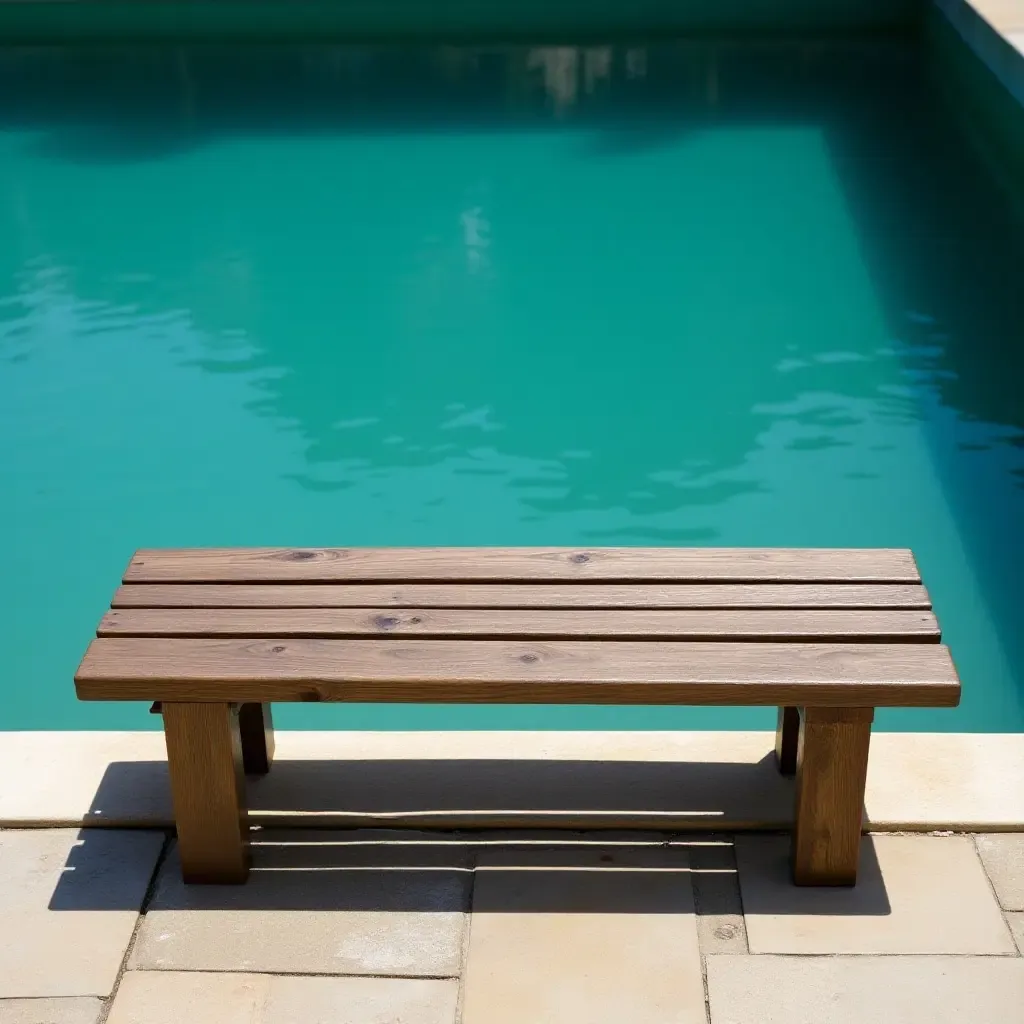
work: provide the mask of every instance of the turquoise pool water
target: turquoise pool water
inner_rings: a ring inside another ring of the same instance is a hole
[[[947,66],[917,38],[869,42],[738,44],[712,41],[577,47],[204,47],[0,51],[0,630],[0,728],[146,728],[154,724],[141,705],[79,705],[71,688],[74,668],[134,547],[165,545],[556,544],[910,545],[916,552],[965,682],[961,709],[880,713],[882,729],[1024,731],[1024,403],[1024,206],[1005,167],[987,157],[939,86]],[[295,727],[751,728],[771,725],[771,709],[281,707],[279,724]]]

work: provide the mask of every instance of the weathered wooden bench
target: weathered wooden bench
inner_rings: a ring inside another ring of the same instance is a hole
[[[909,550],[659,549],[522,549],[271,549],[149,550],[135,554],[75,678],[81,700],[155,700],[162,709],[182,870],[189,882],[242,882],[248,874],[248,850],[244,774],[267,773],[273,756],[272,701],[642,704],[646,705],[778,705],[776,752],[781,772],[797,775],[792,864],[797,885],[842,885],[855,883],[871,723],[877,706],[956,706],[960,684]]]

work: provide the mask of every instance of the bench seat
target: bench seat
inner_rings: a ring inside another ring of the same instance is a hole
[[[797,776],[792,873],[799,884],[853,884],[856,874],[870,728],[875,706],[956,706],[961,687],[912,555],[906,550],[742,549],[283,549],[142,550],[134,556],[75,678],[80,699],[156,701],[163,713],[183,873],[189,882],[242,881],[248,869],[244,773],[269,771],[273,753],[271,702],[553,703],[671,705],[771,705],[779,707],[776,752],[781,771]]]

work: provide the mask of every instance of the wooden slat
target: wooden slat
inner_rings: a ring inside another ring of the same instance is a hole
[[[423,609],[382,611],[378,609],[199,609],[112,609],[101,619],[98,636],[237,637],[319,637],[354,638],[372,636],[439,638],[475,637],[495,639],[505,637],[627,639],[747,640],[856,642],[861,641],[940,641],[936,617],[929,611],[741,610],[619,610]]]
[[[211,607],[238,608],[253,607],[516,608],[805,608],[862,609],[900,608],[926,610],[932,606],[924,586],[911,584],[615,584],[407,584],[403,585],[359,584],[291,584],[127,584],[118,589],[112,603],[114,607]]]
[[[956,706],[961,691],[948,650],[940,644],[813,644],[645,642],[536,642],[461,640],[210,640],[101,638],[92,642],[75,678],[79,699],[206,701],[318,701],[657,704],[754,704],[808,706]]]
[[[143,550],[136,553],[125,572],[124,583],[167,582],[243,582],[506,581],[582,581],[821,582],[864,582],[919,583],[919,575],[911,552],[903,549],[726,549],[697,548],[383,548],[278,548],[274,549],[209,549]]]

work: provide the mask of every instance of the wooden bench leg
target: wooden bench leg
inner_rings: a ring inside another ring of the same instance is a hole
[[[180,859],[184,881],[191,883],[241,883],[247,878],[249,867],[248,832],[241,742],[237,706],[228,704],[164,702],[162,708]]]
[[[856,883],[871,725],[873,718],[873,708],[808,708],[801,709],[796,778],[796,817],[792,851],[793,881],[798,885],[852,885]]]
[[[246,775],[266,775],[269,771],[273,758],[275,742],[270,703],[242,703],[239,707],[239,722],[244,770]]]
[[[800,720],[799,707],[785,706],[778,709],[778,714],[775,750],[778,768],[781,774],[791,776],[796,773]]]

